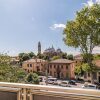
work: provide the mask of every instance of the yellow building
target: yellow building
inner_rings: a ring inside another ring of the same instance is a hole
[[[54,60],[49,63],[49,68],[48,69],[49,75],[55,77],[55,78],[66,79],[74,79],[75,78],[74,69],[75,66],[73,65],[75,64],[74,61],[69,60],[65,59],[56,59],[58,60]]]
[[[22,67],[25,71],[30,72],[39,72],[44,73],[45,71],[45,69],[46,61],[41,59],[31,59],[23,62]]]

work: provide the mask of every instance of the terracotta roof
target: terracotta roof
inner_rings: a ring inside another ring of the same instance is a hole
[[[28,60],[23,62],[45,62],[45,60],[39,59],[32,59]]]
[[[65,59],[56,59],[58,60],[54,60],[49,63],[67,63],[65,64],[69,63],[72,63],[73,61]]]
[[[96,64],[96,66],[100,68],[100,60],[96,60],[92,62],[95,64]]]

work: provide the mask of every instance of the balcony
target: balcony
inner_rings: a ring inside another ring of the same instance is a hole
[[[55,99],[60,100],[100,100],[100,91],[98,90],[92,90],[80,89],[70,88],[56,87],[48,86],[36,85],[26,84],[14,83],[10,83],[0,82],[0,100],[57,100]]]

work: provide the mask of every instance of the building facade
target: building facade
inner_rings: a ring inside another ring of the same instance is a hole
[[[39,72],[43,74],[44,72],[45,74],[45,69],[46,61],[41,59],[29,59],[31,60],[24,61],[22,65],[22,67],[25,71],[29,73],[30,72]]]
[[[83,76],[80,78],[82,78],[86,81],[92,81],[90,80],[93,79],[95,82],[99,82],[100,84],[100,60],[94,60],[93,62],[96,66],[96,72],[95,70],[92,74],[93,78],[92,78],[91,77],[91,74],[87,72],[85,72]],[[75,61],[75,66],[80,65],[83,63],[83,59],[82,55],[78,55],[74,57]]]
[[[96,60],[92,62],[96,65],[96,71],[92,73],[94,83],[95,82],[99,82],[100,84],[100,60]],[[85,73],[83,77],[85,81],[91,81],[91,74],[89,73]]]
[[[75,78],[74,69],[74,62],[70,60],[64,59],[56,59],[58,60],[51,61],[49,64],[48,71],[49,75],[59,79],[74,79]]]
[[[59,56],[63,53],[59,47],[57,50],[52,46],[52,47],[47,48],[49,49],[44,50],[43,54],[49,56],[51,58],[54,56]]]

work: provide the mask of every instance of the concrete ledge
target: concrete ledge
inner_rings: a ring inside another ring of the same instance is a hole
[[[6,83],[6,82],[0,82],[0,91],[8,91],[11,92],[12,91],[12,92],[18,92],[18,94],[23,95],[24,96],[24,98],[26,98],[26,99],[23,99],[23,100],[27,100],[27,96],[28,96],[28,98],[30,98],[29,96],[31,95],[31,99],[28,99],[28,100],[35,100],[35,99],[32,99],[34,97],[38,98],[38,95],[40,97],[48,98],[49,97],[49,99],[47,99],[48,100],[50,99],[51,100],[52,97],[52,100],[55,100],[56,98],[61,98],[61,100],[65,99],[66,100],[68,99],[68,100],[100,100],[100,90],[92,90],[92,89],[70,88],[71,87],[67,88],[67,87],[56,87],[56,86],[43,86],[43,85],[21,84],[21,83]],[[23,92],[20,94],[20,92],[19,91],[21,90]],[[18,99],[18,100],[21,100],[21,99]],[[20,96],[19,97],[20,98]],[[44,100],[46,100],[44,99]],[[53,98],[54,98],[54,99]]]

